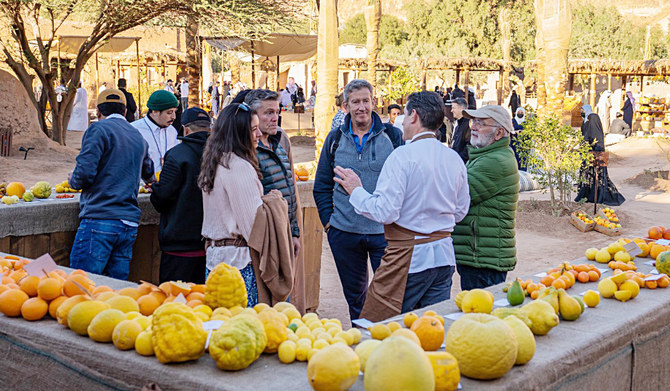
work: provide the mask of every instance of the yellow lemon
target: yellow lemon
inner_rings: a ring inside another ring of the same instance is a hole
[[[149,330],[143,330],[137,337],[135,341],[135,349],[137,353],[143,356],[153,356],[154,352],[152,338],[152,332]]]
[[[403,327],[397,322],[393,321],[391,323],[390,321],[387,325],[392,333],[397,330]]]
[[[278,349],[278,354],[280,362],[287,364],[294,362],[296,358],[296,350],[297,346],[295,342],[290,340],[288,340],[281,343]]]
[[[391,331],[389,327],[385,324],[381,323],[378,323],[369,328],[369,332],[371,333],[371,338],[379,340],[383,340],[391,335]]]
[[[590,248],[586,250],[585,255],[588,260],[595,260],[596,255],[598,251],[598,249],[596,248]]]
[[[135,348],[135,342],[139,334],[143,331],[141,326],[136,320],[124,320],[115,326],[112,337],[113,344],[120,350],[127,350]]]
[[[588,307],[592,308],[596,307],[599,303],[600,299],[600,295],[596,292],[592,290],[589,290],[584,294],[583,299],[584,302]]]
[[[361,341],[362,335],[361,331],[356,328],[352,328],[346,331],[353,337],[353,344],[357,344]]]
[[[117,324],[126,319],[124,313],[116,309],[107,309],[97,314],[90,323],[87,329],[88,334],[91,339],[98,342],[112,342],[112,334],[114,329]]]
[[[408,313],[403,317],[403,322],[405,326],[405,327],[409,328],[412,326],[413,322],[417,320],[418,319],[418,315],[412,312]]]

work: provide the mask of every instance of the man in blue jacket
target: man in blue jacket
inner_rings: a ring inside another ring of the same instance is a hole
[[[366,80],[352,80],[345,88],[343,94],[343,105],[348,113],[342,125],[329,133],[322,149],[316,173],[313,193],[321,221],[326,231],[352,320],[359,317],[366,295],[368,283],[368,257],[372,266],[373,271],[377,269],[387,244],[384,235],[383,225],[372,221],[356,213],[349,201],[349,194],[339,185],[334,182],[334,167],[338,166],[352,169],[360,178],[364,189],[370,193],[374,192],[377,180],[386,159],[396,147],[402,144],[402,132],[390,124],[385,124],[373,110],[373,88]]]
[[[137,130],[126,121],[126,99],[122,91],[115,89],[107,89],[98,95],[97,114],[99,121],[90,125],[83,137],[81,150],[76,160],[77,164],[69,179],[70,188],[82,190],[80,202],[80,223],[71,252],[70,267],[119,279],[128,279],[133,244],[136,239],[140,213],[137,199],[140,177],[146,181],[153,181],[153,164],[148,155],[148,145]]]

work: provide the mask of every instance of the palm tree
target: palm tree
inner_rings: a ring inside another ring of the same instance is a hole
[[[377,90],[376,71],[377,59],[379,51],[378,43],[380,19],[381,19],[381,0],[367,0],[367,5],[365,9],[365,17],[367,28],[367,41],[366,46],[368,54],[368,62],[367,78],[373,88],[376,96],[377,94]]]
[[[319,17],[318,32],[317,67],[317,94],[314,112],[314,122],[316,138],[316,160],[318,161],[325,139],[330,130],[332,119],[335,113],[334,98],[337,94],[338,80],[338,68],[339,64],[338,49],[337,6],[337,0],[317,0]]]

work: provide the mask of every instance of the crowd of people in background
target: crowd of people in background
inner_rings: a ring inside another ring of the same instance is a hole
[[[527,123],[526,112],[515,90],[511,94],[507,106],[485,105],[478,108],[474,91],[457,87],[410,94],[405,105],[389,104],[386,123],[376,111],[374,88],[365,80],[352,80],[334,100],[338,108],[320,155],[312,193],[328,240],[352,320],[363,317],[375,321],[449,299],[453,272],[458,271],[463,289],[481,288],[501,283],[517,263],[514,227],[520,172],[527,168],[518,155],[518,135]],[[86,129],[76,167],[69,180],[71,188],[82,189],[80,223],[71,257],[71,266],[121,279],[127,278],[139,220],[138,189],[142,181],[153,190],[149,200],[160,214],[159,239],[161,251],[160,282],[176,280],[204,283],[208,274],[222,262],[239,270],[247,288],[249,304],[301,298],[293,289],[302,243],[299,202],[289,137],[280,126],[281,108],[305,103],[303,89],[291,78],[280,92],[263,89],[242,89],[245,85],[213,82],[208,90],[210,111],[188,106],[189,81],[183,79],[176,86],[169,80],[148,98],[146,115],[141,116],[124,78],[98,94],[97,121]],[[624,201],[607,176],[606,167],[595,165],[581,170],[589,184],[581,186],[578,198],[593,199],[593,186],[599,187],[598,201],[615,205]],[[601,117],[584,105],[582,132],[594,152],[604,152],[604,135]],[[610,133],[630,132],[628,112],[634,108],[634,99],[629,95],[623,110],[611,123]],[[598,105],[602,112],[609,112],[608,95],[604,93]],[[599,183],[588,182],[598,173]],[[309,92],[315,100],[315,83]],[[260,270],[274,270],[274,276]]]

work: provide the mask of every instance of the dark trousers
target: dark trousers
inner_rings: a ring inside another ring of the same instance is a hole
[[[185,257],[168,254],[162,251],[159,278],[160,283],[168,281],[179,281],[190,282],[198,284],[205,284],[206,257]]]
[[[457,266],[457,270],[461,278],[461,290],[469,290],[479,288],[481,289],[504,282],[506,278],[507,272],[501,272],[493,269],[485,268],[476,268],[459,264]]]
[[[429,269],[416,273],[412,273],[408,275],[402,307],[402,313],[411,311],[415,309],[422,308],[450,299],[450,292],[452,284],[452,277],[455,270],[455,266],[443,266]]]
[[[360,234],[345,232],[331,226],[327,233],[329,243],[334,259],[347,303],[348,303],[350,316],[352,320],[359,318],[366,296],[369,278],[368,273],[368,257],[374,273],[379,266],[387,244],[384,234]]]

